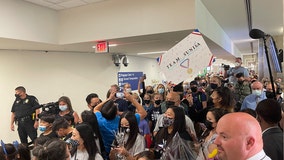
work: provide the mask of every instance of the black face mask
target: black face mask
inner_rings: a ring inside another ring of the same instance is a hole
[[[150,102],[150,100],[144,100],[144,102],[145,104],[149,104]]]
[[[156,105],[160,105],[161,104],[161,100],[156,100],[155,103]]]
[[[245,82],[241,80],[237,82],[240,84],[241,85]]]
[[[175,102],[171,101],[166,101],[166,107],[168,108],[172,106],[174,106]]]
[[[213,127],[212,126],[213,123],[207,120],[206,120],[204,124],[208,130],[213,130],[215,128]]]
[[[219,86],[217,84],[211,83],[210,84],[211,89],[215,89]]]
[[[274,98],[274,93],[269,91],[266,91],[266,97],[271,99]]]
[[[155,92],[153,90],[149,90],[145,93],[152,94]]]
[[[197,92],[197,87],[191,87],[191,91],[193,92]]]
[[[17,98],[20,98],[20,95],[19,94],[15,94],[16,99]]]
[[[129,127],[121,127],[121,132],[127,133],[131,132],[130,131]]]

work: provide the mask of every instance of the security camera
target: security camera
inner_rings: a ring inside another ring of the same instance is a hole
[[[123,63],[125,67],[127,67],[129,63],[129,61],[127,57],[128,56],[124,56],[122,62]]]
[[[117,67],[120,66],[120,59],[119,55],[113,55],[113,61],[116,67],[117,65]]]

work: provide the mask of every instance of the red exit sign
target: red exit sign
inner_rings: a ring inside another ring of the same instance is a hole
[[[95,52],[98,53],[107,53],[109,50],[108,42],[106,41],[100,41],[102,42],[98,42],[96,45]]]

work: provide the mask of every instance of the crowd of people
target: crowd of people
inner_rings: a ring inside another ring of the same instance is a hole
[[[123,88],[123,93],[116,83],[110,86],[105,100],[101,100],[98,94],[91,93],[86,98],[88,108],[80,114],[73,110],[71,100],[65,96],[59,97],[57,110],[41,111],[41,107],[35,97],[27,94],[25,88],[21,86],[15,89],[16,98],[11,110],[11,131],[15,130],[14,124],[17,123],[20,143],[7,143],[1,142],[0,159],[7,160],[17,159],[22,160],[61,160],[65,159],[78,160],[139,160],[162,159],[180,159],[205,160],[210,159],[229,160],[234,159],[243,160],[247,159],[256,160],[278,160],[283,159],[283,141],[284,107],[282,99],[281,78],[274,83],[258,80],[256,76],[250,77],[246,70],[241,67],[241,58],[236,58],[236,67],[229,69],[223,77],[217,75],[202,77],[196,77],[193,81],[176,84],[167,83],[153,86],[145,84],[145,78],[141,77],[138,84],[138,92],[133,92],[130,84],[126,83]],[[41,133],[37,136],[37,127]],[[27,142],[29,137],[32,142]]]

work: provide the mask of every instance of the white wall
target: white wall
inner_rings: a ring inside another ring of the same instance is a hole
[[[60,21],[59,30],[59,43],[61,44],[82,42],[83,41],[89,41],[110,39],[143,35],[159,33],[176,31],[192,29],[196,28],[195,19],[195,0],[126,0],[108,0],[100,3],[96,3],[84,6],[59,11],[59,17]]]
[[[15,39],[41,42],[50,43],[58,43],[58,15],[57,11],[29,3],[22,0],[0,0],[1,5],[0,6],[0,24],[1,28],[0,33],[0,37]]]
[[[111,84],[117,83],[117,72],[130,72],[141,71],[147,74],[147,79],[146,83],[149,84],[153,81],[160,80],[160,73],[157,67],[156,60],[136,57],[128,57],[130,63],[128,67],[121,66],[120,68],[115,67],[109,54],[79,53],[48,53],[21,51],[0,51],[0,73],[2,74],[0,80],[0,95],[1,99],[0,104],[0,119],[1,123],[0,128],[0,139],[9,142],[18,138],[17,131],[13,132],[9,129],[11,108],[14,98],[14,90],[16,86],[23,85],[27,89],[27,93],[34,95],[37,97],[40,103],[45,103],[55,101],[57,101],[60,96],[64,95],[70,97],[75,110],[79,113],[87,108],[85,98],[89,93],[93,92],[98,93],[101,98],[104,99],[107,91]]]

